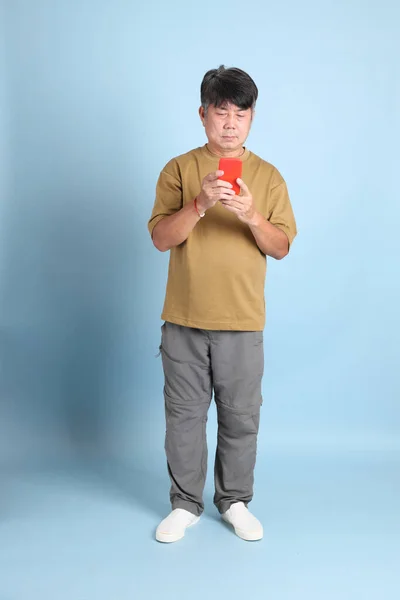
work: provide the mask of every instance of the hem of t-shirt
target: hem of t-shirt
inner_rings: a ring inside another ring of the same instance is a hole
[[[230,322],[216,321],[198,321],[179,317],[163,312],[161,316],[161,319],[175,324],[198,329],[212,330],[237,331],[264,331],[265,323],[261,326],[253,321],[243,322],[236,322],[228,321]]]

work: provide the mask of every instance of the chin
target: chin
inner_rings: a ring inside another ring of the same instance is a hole
[[[221,146],[233,147],[237,147],[241,146],[241,144],[239,140],[235,139],[233,140],[222,140],[221,142]]]

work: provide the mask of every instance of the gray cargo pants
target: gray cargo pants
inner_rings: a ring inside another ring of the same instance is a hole
[[[261,385],[264,367],[263,331],[212,331],[187,327],[165,322],[162,326],[161,352],[165,382],[164,391],[166,423],[165,448],[169,474],[171,482],[170,497],[172,508],[183,508],[198,516],[204,511],[203,495],[207,468],[206,422],[213,391],[218,414],[218,434],[214,473],[215,487],[214,502],[220,513],[226,512],[232,503],[243,501],[247,507],[253,496],[254,469],[256,460],[257,438],[262,400]]]

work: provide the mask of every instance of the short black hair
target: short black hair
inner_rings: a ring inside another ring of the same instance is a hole
[[[209,70],[204,76],[201,86],[201,104],[206,112],[210,105],[220,107],[227,102],[231,103],[244,110],[250,108],[254,108],[258,95],[258,89],[252,78],[245,72],[238,68],[226,68],[223,64],[217,69]]]

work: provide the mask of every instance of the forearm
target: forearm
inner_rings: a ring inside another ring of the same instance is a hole
[[[255,215],[253,220],[248,224],[258,246],[263,253],[276,259],[279,260],[283,258],[288,254],[289,248],[289,242],[285,233],[281,230],[273,225],[258,212]]]
[[[189,202],[180,210],[174,214],[166,217],[157,223],[153,231],[153,242],[156,248],[162,252],[168,251],[173,247],[177,246],[185,241],[200,219],[193,202]]]

